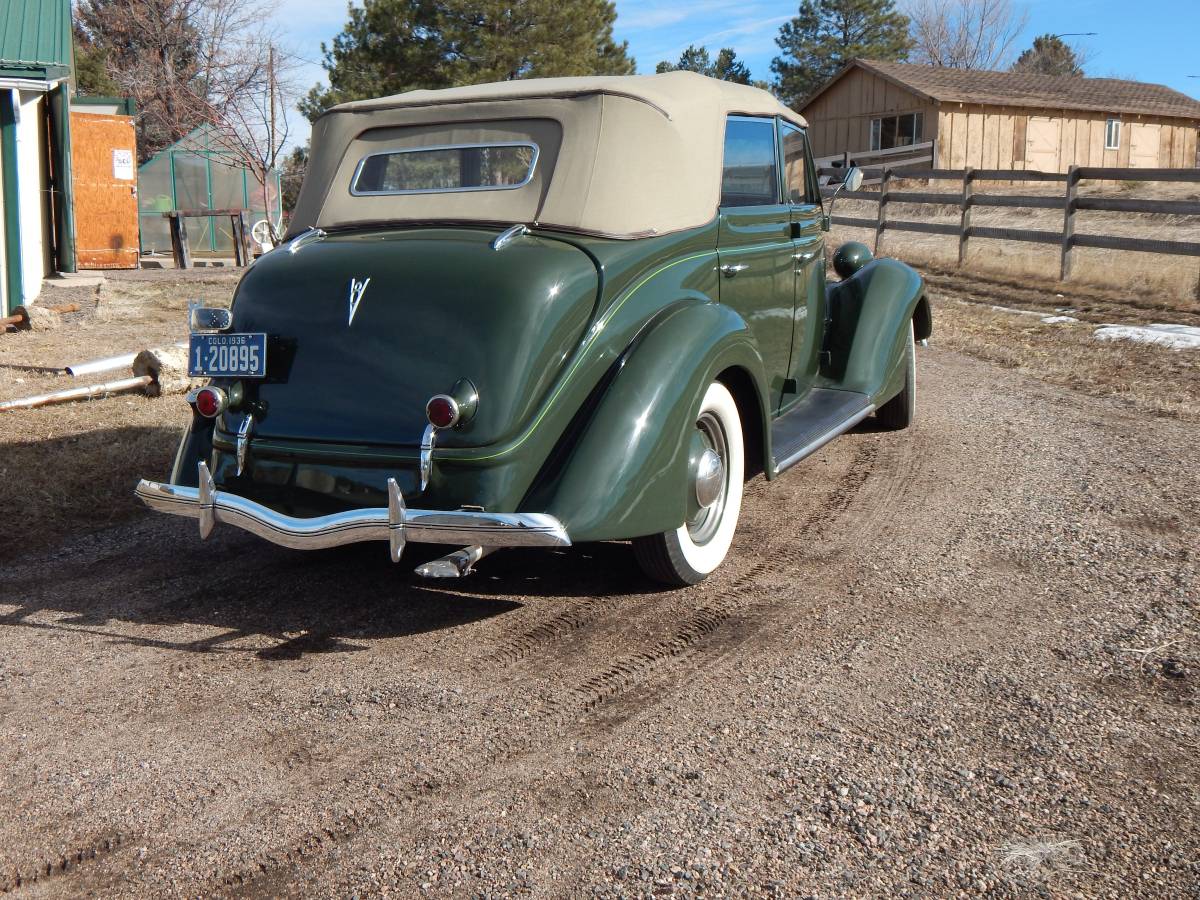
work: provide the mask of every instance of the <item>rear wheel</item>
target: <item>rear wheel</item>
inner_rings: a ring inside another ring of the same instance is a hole
[[[744,446],[740,418],[734,398],[723,384],[715,381],[707,390],[689,437],[688,476],[686,487],[686,520],[678,529],[633,540],[635,557],[646,574],[657,581],[676,586],[695,584],[716,569],[724,559],[731,545],[739,514],[744,482]]]
[[[876,412],[876,419],[882,427],[889,430],[900,430],[909,427],[915,418],[916,406],[916,360],[914,327],[911,321],[905,351],[905,381],[903,389],[893,398],[882,405]]]

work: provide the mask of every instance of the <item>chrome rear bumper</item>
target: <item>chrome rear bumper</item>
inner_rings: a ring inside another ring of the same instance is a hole
[[[551,515],[538,513],[500,513],[407,509],[395,480],[388,479],[389,507],[360,509],[312,518],[301,518],[284,515],[238,495],[217,490],[205,462],[199,462],[199,488],[141,480],[134,491],[137,497],[155,511],[199,519],[201,539],[207,538],[217,523],[232,525],[281,546],[298,549],[317,549],[364,541],[380,540],[389,542],[393,562],[399,560],[406,541],[442,544],[462,544],[495,547],[566,547],[572,543],[561,523]]]

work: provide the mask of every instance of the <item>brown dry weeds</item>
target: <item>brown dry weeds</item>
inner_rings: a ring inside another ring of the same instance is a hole
[[[1093,396],[1117,398],[1146,413],[1177,418],[1187,421],[1200,421],[1200,362],[1195,351],[1176,351],[1128,342],[1100,343],[1093,338],[1094,323],[1046,325],[1036,316],[997,311],[976,302],[948,299],[938,304],[935,290],[935,340],[939,346],[1018,371],[1048,383],[1058,385]]]
[[[55,544],[62,537],[106,527],[143,513],[131,492],[139,477],[165,477],[181,430],[190,416],[179,396],[150,399],[137,393],[0,414],[0,527],[13,538],[0,546],[0,560]],[[121,370],[75,380],[61,371],[69,364],[166,345],[186,338],[185,312],[188,298],[228,304],[239,272],[177,272],[113,273],[99,290],[72,289],[72,301],[84,300],[82,312],[65,317],[60,328],[45,332],[19,332],[0,335],[0,399],[23,397],[126,377],[131,373]],[[48,287],[42,302],[57,302],[64,294]]]

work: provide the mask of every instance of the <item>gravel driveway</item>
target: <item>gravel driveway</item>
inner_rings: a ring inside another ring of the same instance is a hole
[[[145,517],[19,560],[0,572],[0,887],[24,896],[675,895],[885,896],[978,895],[1186,896],[1200,892],[1197,592],[1200,456],[1195,425],[1149,416],[936,348],[921,352],[920,423],[898,435],[859,428],[776,481],[750,484],[732,559],[708,583],[680,592],[648,592],[623,544],[496,554],[465,582],[420,583],[375,544],[299,555],[227,529],[201,545],[191,521]]]

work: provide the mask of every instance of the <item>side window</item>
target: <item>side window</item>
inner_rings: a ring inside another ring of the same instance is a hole
[[[730,117],[727,121],[724,149],[721,206],[735,207],[779,204],[779,196],[775,128],[774,120]]]
[[[794,205],[813,204],[818,202],[812,190],[812,182],[809,171],[809,157],[805,132],[784,123],[783,128],[783,148],[785,185],[788,202]]]

